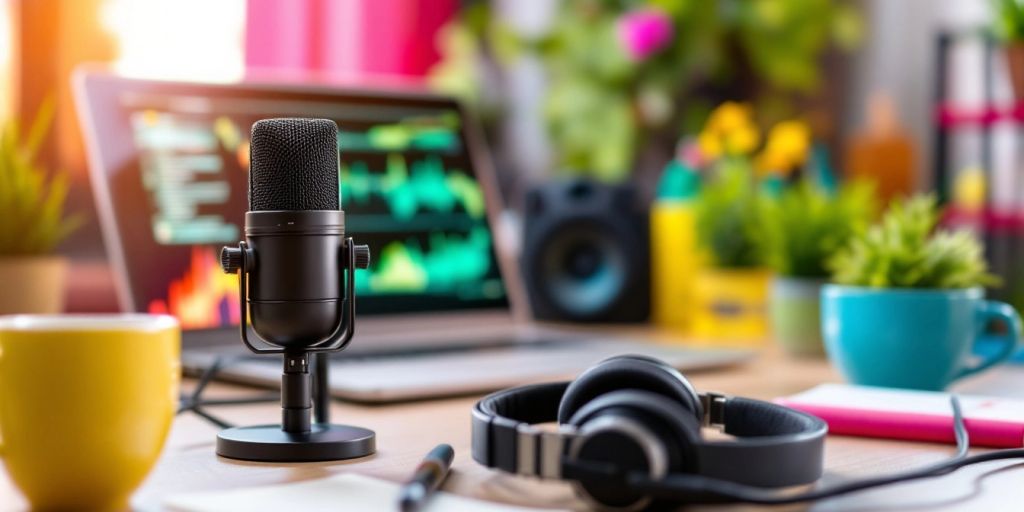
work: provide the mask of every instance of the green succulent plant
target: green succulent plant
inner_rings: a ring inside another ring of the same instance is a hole
[[[697,239],[699,244],[709,255],[713,266],[723,268],[752,268],[763,264],[758,213],[760,197],[753,182],[749,161],[741,158],[725,158],[717,167],[713,178],[703,184],[695,205]]]
[[[853,238],[830,262],[834,281],[840,284],[878,288],[921,288],[952,289],[998,284],[997,278],[988,272],[981,244],[967,231],[935,230],[941,214],[932,195],[922,195],[892,204],[879,223]]]
[[[55,103],[51,98],[43,103],[23,139],[17,121],[9,120],[0,128],[0,256],[33,255],[50,253],[65,238],[81,224],[81,217],[65,215],[64,208],[69,188],[68,175],[63,172],[50,173],[35,161],[38,151],[52,124],[55,112]]]
[[[876,209],[872,187],[863,183],[854,183],[843,186],[838,192],[831,192],[806,178],[785,189],[778,198],[767,198],[761,201],[761,221],[765,262],[780,275],[805,278],[829,278],[828,262],[856,234],[867,228]]]

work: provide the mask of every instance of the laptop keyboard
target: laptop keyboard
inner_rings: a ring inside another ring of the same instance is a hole
[[[427,347],[417,350],[351,355],[331,355],[331,393],[337,397],[359,402],[387,402],[481,393],[521,384],[568,378],[607,357],[624,354],[639,354],[662,359],[674,366],[685,369],[701,369],[737,363],[747,358],[750,352],[729,350],[707,350],[615,340],[579,340],[553,339],[524,343],[520,340],[511,340],[503,344],[489,344],[485,346]],[[242,356],[221,370],[224,379],[276,387],[280,380],[280,360],[275,357]],[[192,369],[210,365],[217,356],[212,352],[183,355],[186,367]]]
[[[410,359],[446,355],[522,349],[531,350],[548,350],[567,343],[580,343],[579,339],[562,336],[558,338],[533,338],[524,341],[521,337],[508,336],[475,341],[471,344],[464,343],[450,344],[435,344],[413,347],[399,347],[383,349],[364,349],[357,351],[344,351],[330,354],[331,362],[370,361],[377,361],[397,359]],[[253,354],[239,344],[230,344],[203,348],[189,349],[186,354],[186,370],[197,372],[210,365],[215,358],[219,357],[229,360],[250,360],[277,364],[278,358],[271,356],[261,356]]]

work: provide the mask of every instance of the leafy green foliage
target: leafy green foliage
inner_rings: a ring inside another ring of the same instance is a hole
[[[470,2],[441,37],[442,62],[431,71],[431,84],[458,96],[484,113],[497,114],[509,106],[500,93],[501,73],[518,73],[521,66],[530,65],[523,55],[537,56],[543,64],[548,86],[544,107],[546,129],[556,154],[556,169],[609,181],[624,180],[646,150],[658,155],[670,154],[680,134],[696,128],[720,97],[753,99],[771,121],[792,115],[794,94],[814,92],[820,85],[819,57],[831,43],[845,49],[854,46],[861,37],[861,17],[847,0],[641,0],[626,2],[595,0],[563,0],[558,5],[551,28],[543,34],[517,28],[504,17],[489,11],[489,2]],[[672,21],[671,42],[645,59],[631,59],[620,40],[619,23],[625,14],[646,9],[658,10]]]
[[[35,158],[53,120],[55,104],[51,98],[42,105],[24,139],[20,141],[20,131],[16,122],[12,120],[7,122],[0,131],[0,256],[45,254],[53,251],[57,244],[80,225],[80,218],[64,216],[64,206],[69,187],[68,176],[64,173],[55,173],[48,180],[48,173],[35,162]]]
[[[827,278],[830,274],[826,264],[854,235],[866,229],[876,208],[871,187],[862,183],[855,183],[843,186],[838,193],[831,193],[806,178],[786,189],[778,198],[766,198],[761,201],[761,220],[766,263],[781,275],[808,278]]]
[[[993,22],[993,31],[998,38],[1006,42],[1024,41],[1024,0],[992,0],[993,10],[994,15]]]
[[[996,283],[996,278],[988,273],[981,246],[970,233],[963,231],[955,232],[935,230],[940,214],[933,196],[918,196],[908,200],[894,202],[879,223],[852,239],[848,246],[837,254],[831,262],[834,281],[840,284],[878,288],[935,288],[940,289],[965,288]]]
[[[761,266],[762,257],[758,211],[759,196],[753,182],[749,161],[741,158],[724,158],[718,165],[715,178],[703,184],[695,206],[697,238],[700,246],[708,252],[714,266],[726,268],[747,268]]]
[[[735,18],[731,22],[757,74],[763,77],[768,85],[782,89],[801,92],[811,92],[817,88],[820,82],[818,57],[827,42],[834,41],[841,47],[853,47],[861,37],[859,17],[850,5],[830,0],[746,0],[744,7],[735,7]]]

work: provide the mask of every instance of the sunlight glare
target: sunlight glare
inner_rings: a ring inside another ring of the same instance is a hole
[[[101,12],[103,25],[115,36],[119,50],[114,69],[125,75],[150,78],[200,80],[205,81],[229,81],[241,78],[244,71],[244,42],[245,0],[107,0]]]

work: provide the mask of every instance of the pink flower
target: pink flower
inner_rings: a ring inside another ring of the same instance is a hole
[[[700,147],[695,138],[691,137],[687,137],[678,143],[676,155],[676,159],[694,169],[703,169],[710,159],[702,153]]]
[[[626,50],[630,58],[635,61],[642,61],[666,47],[672,41],[674,29],[671,18],[662,11],[655,9],[644,9],[630,12],[623,15],[618,21],[617,31],[620,42]]]

